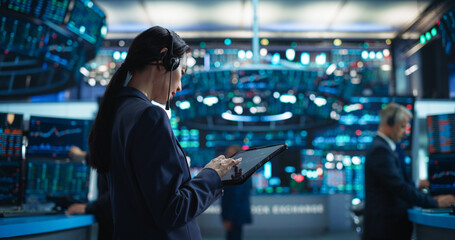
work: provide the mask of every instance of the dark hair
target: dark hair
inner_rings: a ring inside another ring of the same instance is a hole
[[[166,48],[170,49],[170,33],[172,34],[173,44],[173,55],[181,58],[189,50],[189,46],[175,33],[159,26],[154,26],[139,34],[133,41],[129,48],[128,53],[124,62],[119,69],[115,72],[108,85],[99,105],[99,109],[89,136],[89,164],[100,173],[107,172],[109,168],[109,164],[111,143],[111,135],[113,122],[116,110],[116,98],[125,84],[128,72],[132,73],[136,71],[141,71],[149,64],[153,62],[162,60],[166,55],[166,53],[160,53],[161,49]]]

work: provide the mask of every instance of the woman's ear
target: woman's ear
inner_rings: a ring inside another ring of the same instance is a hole
[[[164,58],[168,51],[168,48],[163,48],[162,50],[161,48],[160,55],[160,60],[162,60]]]

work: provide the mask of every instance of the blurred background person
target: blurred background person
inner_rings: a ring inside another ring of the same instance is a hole
[[[406,135],[406,129],[407,125],[413,116],[411,112],[403,106],[393,103],[389,103],[380,113],[380,122],[378,132],[366,156],[365,165],[365,205],[364,228],[363,239],[398,239],[402,240],[411,238],[413,225],[409,220],[407,210],[411,208],[415,205],[427,208],[435,208],[439,206],[449,206],[455,199],[454,195],[444,195],[433,198],[425,194],[417,189],[411,179],[406,173],[404,164],[400,159],[396,144],[402,140]]]
[[[98,222],[98,240],[105,240],[112,239],[113,235],[113,223],[110,200],[107,182],[105,176],[102,174],[97,174],[97,178],[98,196],[96,200],[92,202],[86,203],[75,203],[69,206],[66,212],[66,214],[70,215],[75,214],[93,214]],[[69,156],[75,161],[83,161],[88,162],[88,153],[76,146],[72,146],[69,150]]]
[[[222,211],[222,215],[223,226],[226,232],[225,234],[226,240],[238,240],[242,239],[243,231],[243,225],[245,224],[252,223],[252,219],[250,203],[250,195],[252,187],[252,181],[249,177],[245,183],[239,185],[227,186],[224,187],[224,194],[221,200]],[[231,157],[237,152],[241,150],[241,146],[237,145],[232,146],[228,147],[224,156]]]

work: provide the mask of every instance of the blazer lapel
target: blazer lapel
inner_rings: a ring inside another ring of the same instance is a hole
[[[187,161],[187,157],[185,153],[185,152],[181,146],[179,142],[175,137],[174,135],[174,139],[178,146],[182,152],[185,159],[185,163],[186,163],[185,165],[187,166],[187,170],[190,177],[191,179],[191,175],[188,162]]]
[[[405,166],[404,161],[401,160],[397,151],[393,151],[390,147],[389,145],[382,137],[378,136],[377,136],[381,141],[381,143],[385,145],[389,150],[392,154],[395,159],[395,163],[398,168],[400,168],[402,174],[405,181],[409,182],[409,180],[408,175],[407,175]]]

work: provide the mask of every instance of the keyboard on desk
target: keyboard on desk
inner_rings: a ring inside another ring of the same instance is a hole
[[[7,210],[5,211],[0,211],[0,217],[4,218],[13,217],[17,217],[36,216],[48,215],[59,214],[63,212],[54,210],[48,211],[40,211],[22,210]]]
[[[441,207],[439,208],[422,208],[422,212],[427,213],[450,213],[451,211],[451,207]]]

